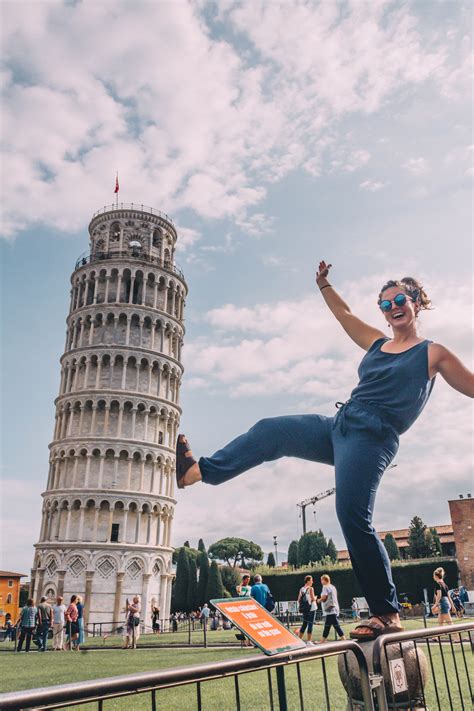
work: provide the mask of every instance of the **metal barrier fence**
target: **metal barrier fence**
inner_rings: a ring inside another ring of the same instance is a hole
[[[0,695],[0,710],[66,708],[78,704],[93,703],[101,711],[108,700],[141,695],[142,702],[135,701],[133,707],[166,708],[161,693],[170,688],[187,687],[187,696],[180,705],[198,710],[220,708],[241,710],[243,702],[248,701],[255,707],[279,711],[320,709],[340,711],[347,702],[347,711],[399,711],[403,709],[413,711],[469,711],[473,703],[472,659],[468,660],[468,651],[474,652],[474,622],[383,635],[373,643],[360,644],[349,640],[327,643],[273,656],[251,655],[237,659],[161,671],[128,675]],[[344,689],[335,687],[335,657]],[[209,705],[211,681],[221,685],[214,693],[214,701]],[[247,685],[241,676],[260,672],[260,677],[253,676]],[[399,683],[405,674],[405,688]]]
[[[231,678],[234,682],[223,703],[223,696],[219,700],[219,708],[240,710],[243,699],[241,676],[249,673],[266,672],[266,679],[258,701],[258,708],[268,708],[272,711],[287,711],[295,708],[294,700],[302,711],[315,708],[314,689],[311,689],[312,697],[310,705],[306,703],[301,667],[307,667],[312,662],[321,666],[323,703],[316,708],[332,709],[329,681],[326,660],[331,657],[341,657],[347,667],[347,655],[354,656],[358,671],[366,711],[374,711],[367,662],[359,644],[352,641],[342,641],[323,644],[273,656],[254,655],[234,660],[184,667],[158,672],[150,672],[11,693],[0,695],[0,710],[5,711],[27,709],[43,709],[62,708],[78,704],[95,702],[99,711],[103,709],[107,700],[130,696],[147,695],[150,709],[154,711],[161,705],[159,697],[160,691],[174,687],[193,685],[194,707],[199,711],[203,709],[204,684]],[[288,667],[296,667],[296,680],[292,690],[291,703],[289,706]],[[249,697],[255,703],[255,693],[253,687]],[[192,708],[187,698],[186,706]],[[351,702],[348,708],[354,709]]]
[[[439,626],[430,628],[383,635],[376,640],[373,647],[373,666],[374,676],[372,680],[379,708],[384,710],[401,708],[446,711],[470,711],[473,707],[473,682],[474,622]],[[403,699],[405,692],[396,693],[395,685],[396,680],[390,679],[391,683],[374,683],[384,675],[387,681],[391,659],[401,659],[407,671],[408,687],[412,687],[408,705]],[[466,649],[471,652],[469,661]]]

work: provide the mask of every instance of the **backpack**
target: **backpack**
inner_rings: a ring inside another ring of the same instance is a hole
[[[306,589],[304,593],[302,592],[300,597],[299,604],[299,612],[303,614],[304,615],[308,615],[311,610],[311,605],[309,601],[308,602],[307,591]]]
[[[267,611],[271,612],[275,609],[276,605],[275,599],[274,598],[270,591],[268,591],[267,594],[264,607]]]

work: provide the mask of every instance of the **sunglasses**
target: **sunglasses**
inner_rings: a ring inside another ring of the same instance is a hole
[[[380,301],[379,305],[380,309],[384,312],[389,312],[392,308],[392,304],[398,307],[401,307],[405,305],[407,301],[407,295],[403,293],[399,293],[394,297],[393,301],[386,299]],[[412,298],[413,302],[417,300]]]

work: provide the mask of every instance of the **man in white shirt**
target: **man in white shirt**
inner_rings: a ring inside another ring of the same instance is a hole
[[[338,616],[340,611],[338,602],[337,593],[335,586],[331,584],[329,575],[325,574],[321,576],[322,591],[318,601],[322,603],[322,608],[325,624],[322,637],[320,642],[326,642],[332,625],[341,640],[346,639],[343,631],[339,623]]]
[[[67,608],[63,603],[63,597],[57,596],[56,605],[53,606],[53,650],[58,651],[64,651],[64,633],[65,619],[64,615]]]

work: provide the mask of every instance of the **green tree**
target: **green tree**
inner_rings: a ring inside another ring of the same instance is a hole
[[[294,540],[290,543],[288,554],[288,566],[291,568],[295,568],[299,565],[298,554],[298,541]]]
[[[239,538],[229,537],[220,540],[210,546],[208,552],[210,558],[216,560],[222,560],[232,567],[236,568],[238,564],[243,568],[247,567],[246,562],[250,564],[254,561],[262,561],[263,557],[263,552],[260,546],[254,542]]]
[[[322,560],[326,554],[328,544],[324,535],[321,530],[314,532],[308,532],[302,535],[298,543],[298,557],[300,565],[305,565]]]
[[[197,593],[197,606],[201,608],[206,601],[207,603],[206,595],[206,591],[208,582],[209,574],[209,560],[207,554],[201,551],[198,562],[199,572],[199,577]]]
[[[238,597],[237,588],[241,581],[241,577],[239,573],[235,568],[228,566],[223,566],[219,568],[219,570],[221,575],[222,583],[225,589],[229,594],[230,597]]]
[[[190,548],[190,544],[189,541],[185,541],[183,545],[184,547],[189,548]]]
[[[200,553],[201,552],[196,549],[186,546],[182,546],[175,549],[172,557],[173,563],[177,564],[178,557],[180,552],[182,548],[185,548],[189,559],[193,558],[197,565],[197,560]]]
[[[200,538],[198,544],[198,550],[201,552],[206,552],[206,549],[202,538]]]
[[[190,612],[196,610],[198,606],[197,603],[198,588],[197,573],[197,568],[196,563],[194,559],[190,558],[189,561],[189,574],[188,578],[187,601],[187,609],[186,611]]]
[[[434,555],[437,556],[441,556],[443,555],[442,546],[439,535],[436,529],[436,528],[433,527],[429,529],[431,533],[433,538],[434,548]]]
[[[426,536],[426,532],[427,528],[420,517],[416,516],[410,521],[407,552],[410,558],[418,558],[431,557],[432,553],[432,546],[430,541]]]
[[[325,552],[325,556],[329,558],[332,562],[337,562],[338,556],[337,548],[336,547],[332,539],[331,538],[328,540],[327,547]]]
[[[185,546],[180,549],[177,563],[176,578],[174,588],[173,607],[174,611],[187,611],[188,607],[187,594],[189,582],[189,561]]]
[[[276,563],[275,558],[273,552],[271,552],[268,554],[267,561],[267,565],[274,568],[276,565]]]
[[[396,560],[400,559],[400,552],[397,544],[395,539],[391,533],[388,533],[385,537],[383,543],[385,547],[390,560]]]
[[[206,589],[206,602],[208,602],[212,599],[219,599],[224,597],[224,588],[219,568],[217,562],[213,560],[210,567],[208,581]]]

